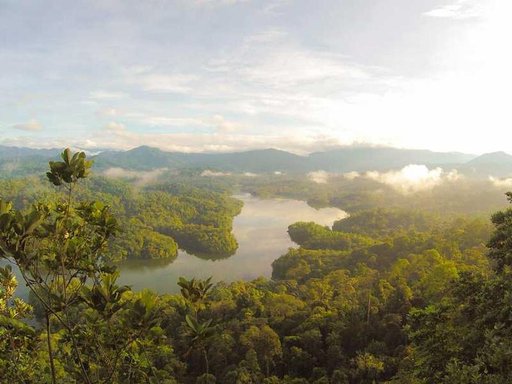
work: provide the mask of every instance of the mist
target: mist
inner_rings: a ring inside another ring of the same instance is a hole
[[[103,175],[110,178],[126,179],[133,180],[135,186],[145,186],[152,183],[156,182],[161,175],[168,171],[168,168],[160,168],[148,171],[142,171],[128,170],[123,168],[113,167],[104,171]]]

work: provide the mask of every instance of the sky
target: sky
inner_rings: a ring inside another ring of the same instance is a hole
[[[512,21],[512,0],[86,0],[0,0],[0,144],[46,148],[71,146],[84,149],[129,149],[143,144],[171,151],[200,152],[225,152],[272,147],[303,154],[346,145],[382,145],[480,154],[500,150],[512,152],[512,109],[509,104],[512,85]]]

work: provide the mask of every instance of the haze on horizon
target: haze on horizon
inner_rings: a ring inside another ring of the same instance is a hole
[[[0,0],[0,89],[0,144],[39,147],[64,147],[129,149],[143,144],[171,151],[229,151],[271,147],[302,153],[356,143],[476,153],[504,150],[512,153],[512,145],[505,140],[512,123],[508,98],[512,83],[512,54],[510,48],[512,2],[505,0],[326,0],[319,3],[305,0],[156,0],[145,1],[97,0],[58,1]]]

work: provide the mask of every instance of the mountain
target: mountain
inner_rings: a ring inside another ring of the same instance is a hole
[[[37,157],[46,158],[52,158],[61,151],[57,149],[37,149],[22,147],[13,147],[0,145],[0,161],[14,161],[25,158],[33,158]]]
[[[146,146],[141,146],[127,151],[106,151],[92,157],[94,158],[96,168],[103,169],[114,167],[118,167],[126,169],[141,170],[145,170],[168,167],[169,168],[179,168],[182,164],[174,159],[174,154],[169,152],[165,152],[159,149]]]
[[[131,170],[150,170],[159,168],[178,169],[207,169],[218,171],[240,173],[246,172],[261,173],[283,172],[292,173],[305,173],[317,170],[340,173],[354,171],[364,172],[372,170],[383,171],[401,168],[410,164],[423,164],[431,167],[441,167],[445,169],[457,169],[462,173],[470,177],[512,177],[512,155],[502,152],[489,153],[479,156],[454,152],[436,152],[425,150],[415,150],[384,147],[361,147],[349,146],[322,152],[316,152],[306,156],[302,156],[276,149],[267,149],[228,153],[194,153],[168,152],[148,146],[141,146],[127,151],[106,150],[92,157],[95,162],[95,169],[100,171],[115,167]],[[42,173],[46,169],[48,160],[55,159],[60,151],[56,149],[37,149],[0,146],[0,176],[5,177]]]
[[[425,150],[419,150],[401,149],[385,147],[346,147],[324,152],[317,152],[309,155],[310,163],[318,169],[334,172],[364,171],[373,170],[382,171],[400,168],[410,164],[423,164],[429,166],[438,166],[453,167],[467,162],[473,159],[474,155],[459,153],[452,153],[436,152]]]
[[[307,160],[305,157],[293,154],[288,152],[275,149],[264,149],[262,150],[255,150],[243,152],[210,154],[205,154],[185,155],[183,159],[188,158],[190,163],[195,167],[219,169],[219,170],[235,172],[256,172],[260,173],[277,171],[300,172],[307,168]]]
[[[459,170],[463,173],[469,176],[481,176],[486,177],[490,176],[499,177],[512,177],[512,156],[504,152],[494,152],[492,153],[484,154],[475,158],[459,167]]]
[[[191,168],[204,168],[235,172],[249,172],[302,171],[306,166],[306,158],[290,153],[274,149],[255,150],[251,151],[231,153],[192,153],[164,152],[159,149],[143,146],[124,152],[103,152],[94,157],[96,166],[100,169],[112,167],[118,167],[139,170],[146,170],[158,168],[172,168],[176,169]]]
[[[118,167],[141,170],[145,170],[164,167],[169,168],[205,168],[228,172],[252,172],[265,173],[278,171],[285,172],[307,172],[317,170],[324,170],[332,172],[340,172],[396,169],[411,164],[425,164],[431,166],[447,166],[454,167],[472,159],[476,156],[459,153],[442,153],[423,150],[413,150],[390,148],[360,147],[347,147],[329,151],[313,153],[308,156],[302,156],[275,149],[268,149],[229,153],[189,153],[165,152],[158,149],[143,146],[124,152],[104,152],[95,157],[96,164],[99,168]]]
[[[21,147],[12,147],[0,145],[0,177],[15,177],[36,174],[43,174],[47,168],[47,162],[57,156],[60,151],[56,149],[37,149]]]

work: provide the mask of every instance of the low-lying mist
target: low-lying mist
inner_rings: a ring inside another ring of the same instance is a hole
[[[160,168],[147,171],[139,171],[129,170],[117,167],[113,167],[109,168],[103,172],[103,176],[113,178],[124,179],[132,181],[134,185],[139,186],[145,186],[152,183],[156,182],[161,175],[168,171],[168,168]]]

